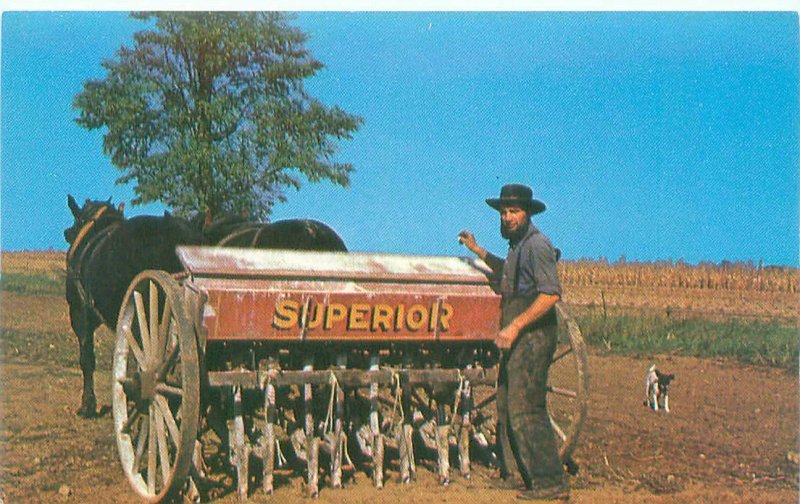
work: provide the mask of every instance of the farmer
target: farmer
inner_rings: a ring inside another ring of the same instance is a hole
[[[546,390],[548,371],[557,343],[557,329],[554,305],[560,299],[561,289],[556,270],[557,252],[549,240],[531,223],[531,216],[545,211],[545,203],[532,198],[532,188],[519,184],[510,184],[502,187],[499,199],[486,199],[487,204],[500,212],[502,237],[510,242],[505,262],[479,246],[473,234],[465,229],[459,233],[459,241],[480,258],[501,278],[500,293],[502,297],[500,331],[494,342],[501,352],[497,397],[497,434],[502,478],[492,486],[508,489],[524,489],[517,497],[526,500],[565,500],[569,498],[569,485],[563,469],[546,406]],[[516,467],[522,479],[515,475]]]

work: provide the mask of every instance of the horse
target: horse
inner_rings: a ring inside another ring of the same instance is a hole
[[[135,276],[143,270],[154,269],[175,273],[182,272],[182,265],[174,252],[177,245],[213,245],[235,247],[329,251],[348,251],[343,241],[333,229],[319,221],[307,219],[291,219],[267,223],[252,223],[241,217],[226,215],[212,221],[207,214],[202,223],[188,221],[165,212],[164,216],[140,216],[129,219],[124,218],[122,205],[116,208],[108,201],[87,201],[81,208],[70,194],[67,202],[75,220],[74,224],[63,233],[70,246],[67,256],[67,277],[66,294],[72,327],[78,339],[80,365],[83,375],[83,390],[78,415],[87,418],[97,416],[93,381],[95,362],[93,333],[101,323],[115,331],[117,318],[126,291]]]
[[[347,248],[340,236],[329,226],[319,221],[311,219],[289,219],[272,222],[251,222],[244,218],[228,213],[224,213],[214,219],[206,211],[202,225],[203,240],[205,244],[226,247],[303,250],[310,251],[331,251],[346,252]]]
[[[156,269],[174,273],[182,271],[182,266],[175,252],[176,245],[199,245],[202,240],[202,235],[185,220],[165,213],[164,217],[154,216],[138,216],[127,220],[123,214],[123,206],[115,207],[108,201],[86,201],[82,208],[70,194],[67,202],[74,218],[74,224],[64,231],[64,237],[70,245],[66,259],[67,271],[66,294],[72,328],[77,336],[79,348],[79,361],[83,377],[83,390],[78,415],[87,418],[97,416],[93,381],[95,366],[94,331],[103,323],[114,331],[124,295],[134,277],[143,270]]]

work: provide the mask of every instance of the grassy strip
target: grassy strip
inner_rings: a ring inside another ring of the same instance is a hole
[[[63,279],[41,274],[3,273],[0,277],[0,291],[34,295],[63,295],[65,290]]]
[[[597,314],[586,314],[576,316],[588,344],[611,352],[623,354],[644,354],[673,353],[704,358],[731,357],[743,363],[765,365],[794,369],[798,368],[798,354],[800,350],[800,336],[798,327],[769,322],[733,320],[721,322],[696,319],[681,319],[653,316],[648,317],[620,315],[604,317]]]

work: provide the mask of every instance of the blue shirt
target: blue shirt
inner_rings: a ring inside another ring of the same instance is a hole
[[[522,238],[517,241],[509,242],[508,254],[504,264],[500,287],[500,294],[504,297],[514,297],[519,296],[532,298],[541,293],[561,296],[562,292],[556,269],[556,252],[548,238],[544,235],[531,223]],[[517,283],[517,288],[515,293],[515,279]],[[519,275],[517,280],[517,269],[519,269]]]

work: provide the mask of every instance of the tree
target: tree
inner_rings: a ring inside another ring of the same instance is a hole
[[[276,201],[285,201],[285,187],[301,187],[301,176],[311,182],[326,180],[348,187],[352,164],[334,162],[338,140],[350,139],[363,120],[334,106],[329,108],[306,92],[302,81],[313,76],[324,66],[304,47],[308,35],[288,24],[290,17],[279,13],[213,13],[135,13],[132,17],[151,23],[151,29],[135,33],[133,49],[123,46],[113,59],[101,63],[107,72],[103,79],[87,81],[72,105],[80,112],[75,122],[90,130],[106,127],[102,150],[123,173],[116,183],[135,182],[135,205],[159,200],[181,215],[208,209],[214,214],[226,211],[264,219]]]

